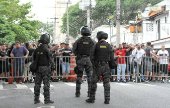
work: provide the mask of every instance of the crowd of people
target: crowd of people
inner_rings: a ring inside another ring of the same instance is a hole
[[[120,46],[116,48],[116,46],[111,45],[113,49],[113,51],[115,55],[115,60],[117,63],[117,68],[113,69],[111,69],[111,72],[112,76],[110,81],[124,82],[124,83],[135,80],[137,69],[137,67],[140,74],[141,80],[142,81],[148,82],[151,81],[155,81],[168,82],[168,74],[169,54],[167,50],[165,50],[165,45],[162,45],[162,48],[154,50],[153,49],[153,45],[149,42],[148,41],[147,46],[139,44],[133,45],[123,42],[123,43],[119,45]],[[34,44],[19,42],[17,42],[12,44],[6,45],[6,43],[0,45],[0,77],[5,77],[1,79],[7,82],[9,78],[4,78],[7,77],[14,76],[14,82],[18,81],[17,80],[17,71],[18,71],[20,77],[18,82],[23,83],[22,78],[21,76],[25,76],[25,81],[29,81],[32,82],[33,80],[32,74],[29,70],[29,67],[32,61],[32,55],[34,51],[40,44],[38,43],[32,43]],[[66,82],[68,82],[68,78],[70,71],[70,56],[74,56],[72,49],[74,43],[73,42],[71,48],[68,43],[61,42],[60,45],[56,44],[53,44],[50,48],[52,52],[54,61],[56,66],[56,72],[51,80],[56,81],[62,80]],[[14,73],[12,76],[11,69],[12,64],[14,68]],[[11,57],[22,57],[20,58],[14,58],[16,59],[9,58]],[[165,78],[162,77],[163,74]],[[62,76],[60,77],[55,77],[57,76]],[[14,62],[14,64],[11,63]]]
[[[146,47],[144,44],[137,44],[133,46],[128,44],[124,42],[125,43],[120,44],[118,48],[116,48],[113,46],[112,45],[115,55],[115,57],[117,61],[117,69],[111,69],[111,71],[112,75],[117,75],[117,78],[115,78],[115,76],[112,77],[111,81],[115,81],[120,82],[121,80],[126,83],[128,81],[134,81],[137,73],[137,67],[141,77],[141,81],[144,82],[144,81],[147,82],[151,81],[156,82],[154,81],[168,82],[168,76],[169,70],[168,72],[169,58],[169,53],[166,49],[165,51],[165,45],[161,45],[163,46],[159,49],[153,50],[153,45],[151,45],[151,42],[147,42],[147,43]],[[122,72],[122,77],[120,80],[120,75]],[[126,75],[126,79],[125,77]],[[164,77],[166,78],[163,78]]]
[[[32,76],[33,74],[34,73],[30,72],[29,67],[33,59],[32,60],[32,55],[36,48],[40,46],[41,43],[33,43],[33,44],[21,42],[17,42],[12,44],[10,42],[9,45],[6,45],[6,43],[0,45],[0,76],[3,81],[8,82],[8,77],[13,76],[14,78],[14,83],[18,82],[17,81],[17,71],[18,73],[19,79],[19,83],[22,83],[26,81],[32,82],[34,80]],[[63,76],[64,78],[65,79],[61,78],[54,77],[50,80],[58,81],[58,79],[60,79],[66,82],[68,82],[68,78],[70,71],[70,56],[74,56],[74,54],[72,52],[72,48],[71,46],[70,48],[68,43],[61,42],[63,43],[60,43],[60,47],[58,44],[54,44],[50,47],[49,45],[49,47],[52,53],[53,58],[56,65],[56,69],[57,73],[53,75],[56,76],[56,75],[60,76]],[[11,69],[12,64],[14,68],[14,72],[12,74],[12,67]],[[24,75],[25,81],[21,81],[23,80],[21,79]]]

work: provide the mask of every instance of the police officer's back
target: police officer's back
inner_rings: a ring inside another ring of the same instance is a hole
[[[85,70],[87,74],[88,90],[88,95],[89,97],[90,90],[91,76],[93,71],[92,71],[93,69],[92,64],[90,60],[90,53],[92,48],[95,43],[95,41],[90,38],[91,32],[89,27],[85,26],[83,26],[80,30],[82,37],[80,38],[74,43],[73,48],[73,53],[77,56],[76,61],[77,67],[76,65],[75,72],[77,74],[76,83],[76,94],[75,92],[76,97],[79,97],[80,95],[80,90],[82,81],[83,71]]]
[[[110,76],[110,71],[109,62],[112,58],[113,60],[113,51],[110,45],[111,44],[109,44],[105,41],[108,37],[108,34],[102,31],[100,31],[97,33],[97,37],[99,42],[95,44],[92,50],[91,55],[91,60],[93,64],[94,68],[94,69],[91,79],[92,77],[91,81],[91,85],[90,98],[85,101],[89,103],[94,103],[95,97],[95,93],[97,89],[97,83],[100,79],[100,76],[104,77],[103,78],[104,93],[105,99],[104,103],[107,104],[109,104],[110,98],[110,86],[109,82]]]

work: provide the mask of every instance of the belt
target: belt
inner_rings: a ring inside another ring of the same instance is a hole
[[[89,55],[80,55],[83,57],[89,57]]]
[[[100,64],[109,63],[107,61],[95,61]]]

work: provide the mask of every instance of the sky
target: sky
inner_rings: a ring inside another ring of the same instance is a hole
[[[31,14],[35,14],[35,17],[32,19],[39,20],[45,23],[48,22],[52,22],[50,23],[54,22],[54,19],[51,19],[55,17],[55,10],[54,8],[55,4],[55,0],[20,0],[20,4],[31,2],[32,6],[33,5],[31,9]],[[73,5],[79,1],[80,0],[71,0],[69,1],[73,3],[70,5]],[[61,0],[63,2],[67,2],[67,0]],[[66,4],[65,6],[61,6],[62,8],[66,8]],[[57,0],[57,2],[60,1],[60,0]]]

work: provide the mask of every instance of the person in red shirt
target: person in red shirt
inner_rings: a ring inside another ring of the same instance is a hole
[[[119,50],[116,51],[115,56],[116,57],[117,56],[118,57],[117,62],[117,82],[120,82],[120,74],[122,71],[122,79],[124,83],[126,83],[125,74],[126,65],[126,61],[125,58],[126,52],[130,51],[131,47],[130,45],[128,49],[123,49],[123,47],[121,43],[119,46]]]

